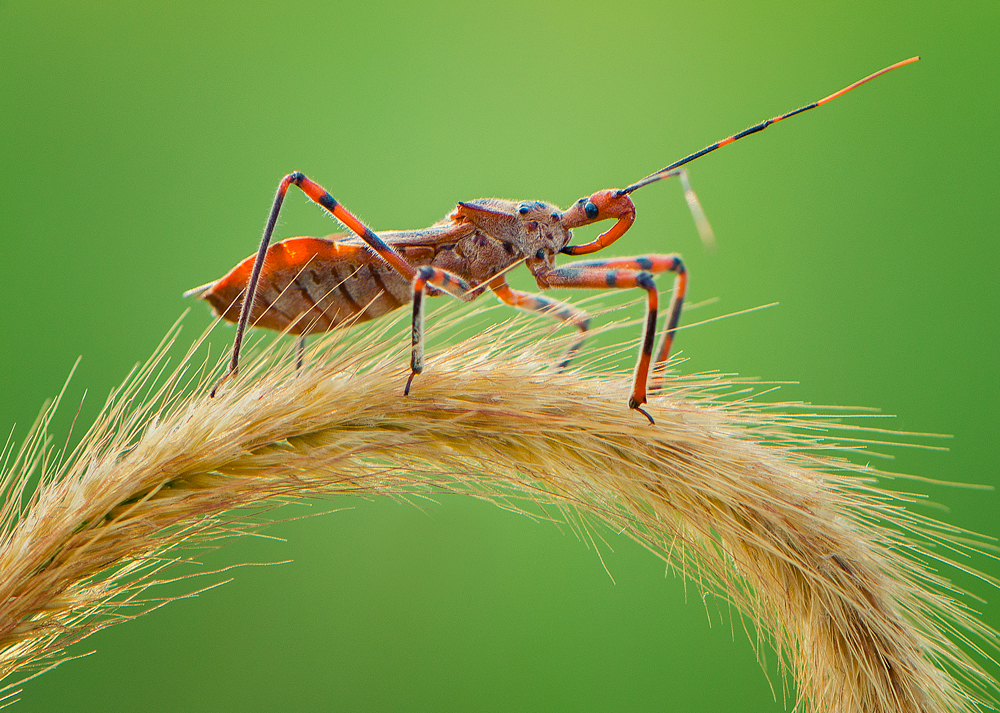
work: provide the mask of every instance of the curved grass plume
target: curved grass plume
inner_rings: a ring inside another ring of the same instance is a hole
[[[74,453],[60,458],[47,433],[54,406],[43,413],[20,450],[7,445],[2,483],[5,499],[0,517],[0,671],[9,683],[45,669],[68,645],[156,603],[142,596],[188,548],[255,526],[247,510],[285,499],[317,495],[458,492],[508,505],[519,500],[555,510],[577,527],[590,528],[601,522],[632,537],[702,587],[730,601],[761,645],[774,646],[787,674],[795,709],[825,712],[972,711],[989,705],[995,685],[978,663],[996,650],[997,634],[976,618],[938,571],[948,552],[975,549],[975,537],[906,509],[904,499],[875,485],[879,471],[847,461],[848,451],[882,435],[782,406],[753,402],[742,385],[717,374],[671,377],[648,405],[655,427],[625,406],[629,375],[603,369],[597,351],[579,371],[555,373],[560,346],[516,320],[432,354],[409,399],[400,396],[408,372],[403,340],[385,337],[386,325],[330,334],[310,350],[307,367],[297,372],[289,355],[268,349],[210,399],[205,396],[214,376],[190,361],[195,349],[170,376],[162,376],[169,341],[113,395]],[[842,437],[838,446],[828,439],[833,428]]]

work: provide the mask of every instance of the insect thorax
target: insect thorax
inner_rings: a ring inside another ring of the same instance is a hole
[[[470,277],[477,282],[482,282],[523,258],[532,271],[544,265],[554,266],[554,257],[571,239],[571,232],[561,225],[562,212],[557,206],[543,201],[519,201],[491,198],[460,203],[450,217],[456,222],[470,224],[476,229],[460,246],[462,256],[467,262]]]

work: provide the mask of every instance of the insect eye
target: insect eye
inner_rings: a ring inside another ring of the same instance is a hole
[[[544,259],[545,255],[544,251],[540,249],[536,251],[536,256],[535,254],[536,259],[540,259],[538,260]]]
[[[587,218],[592,219],[597,218],[599,212],[597,207],[592,201],[588,201],[585,205],[584,208]]]
[[[528,213],[530,209],[527,205],[521,205],[518,210],[519,214],[524,215]]]

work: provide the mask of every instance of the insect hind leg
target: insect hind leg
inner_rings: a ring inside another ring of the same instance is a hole
[[[228,378],[238,372],[240,351],[268,249],[286,193],[291,185],[296,185],[313,201],[330,213],[359,237],[381,258],[406,279],[414,279],[418,271],[402,256],[329,194],[323,187],[296,171],[285,176],[279,184],[266,224],[244,296],[243,304],[238,322],[229,369],[211,390],[210,397],[214,397],[222,383]]]

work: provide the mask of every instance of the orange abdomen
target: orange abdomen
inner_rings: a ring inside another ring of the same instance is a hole
[[[268,248],[249,324],[295,334],[311,334],[325,332],[348,320],[366,321],[378,318],[412,301],[412,288],[409,282],[358,240],[338,240],[340,234],[329,238],[298,237],[275,243]],[[255,256],[250,256],[219,280],[209,285],[199,296],[209,302],[217,313],[230,322],[238,321],[245,291]],[[434,256],[433,247],[397,247],[412,266],[430,264]]]

